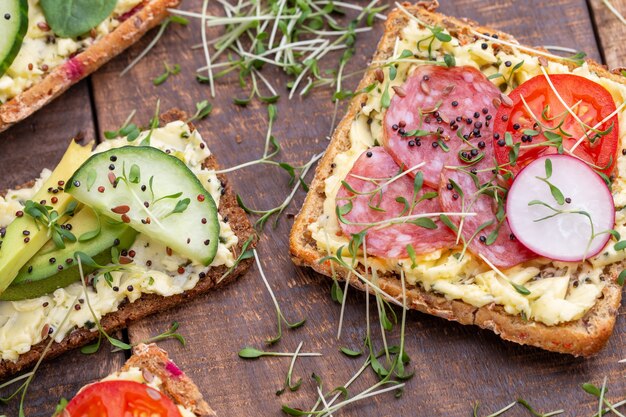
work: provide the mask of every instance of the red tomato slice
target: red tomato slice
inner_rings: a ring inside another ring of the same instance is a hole
[[[115,380],[117,381],[107,381],[91,384],[86,387],[68,403],[66,409],[70,417],[142,417],[146,416],[155,417],[181,417],[178,407],[166,396],[158,391],[136,381]]]
[[[556,74],[548,76],[561,97],[587,127],[583,127],[566,109],[556,95],[544,75],[539,75],[523,83],[509,94],[513,106],[500,105],[494,123],[494,146],[497,162],[505,169],[509,169],[514,175],[531,162],[540,156],[560,152],[556,146],[539,145],[550,140],[558,142],[558,137],[545,132],[550,132],[561,136],[564,150],[571,150],[590,127],[594,127],[616,110],[616,105],[610,93],[601,85],[584,77],[568,74]],[[574,155],[585,161],[594,169],[607,175],[612,173],[617,158],[619,125],[617,114],[598,127],[598,132],[591,131],[575,149]],[[519,152],[515,166],[510,165],[511,144],[506,144],[505,135],[508,131],[512,137],[512,145],[520,144]],[[528,108],[523,104],[522,97],[526,101]]]

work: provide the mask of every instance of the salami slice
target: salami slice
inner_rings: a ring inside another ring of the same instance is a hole
[[[422,162],[427,162],[422,170],[426,184],[437,189],[439,184],[441,172],[448,155],[457,153],[465,144],[458,134],[476,142],[492,139],[491,121],[497,112],[493,101],[500,96],[500,91],[479,71],[471,67],[462,66],[449,68],[432,65],[424,65],[416,68],[393,98],[384,117],[384,147],[398,164],[410,168]]]
[[[458,154],[450,154],[444,163],[449,167],[456,166],[462,169],[443,169],[439,195],[442,208],[446,212],[459,212],[476,213],[475,216],[463,218],[462,225],[460,216],[449,219],[460,228],[462,236],[468,244],[470,249],[473,253],[482,255],[497,267],[508,268],[538,256],[521,244],[512,233],[504,215],[504,193],[493,187],[498,184],[495,172],[493,149],[491,144],[483,148],[484,158],[472,165],[468,165],[458,158]],[[494,193],[498,194],[500,205],[494,197]]]
[[[337,205],[341,207],[349,203],[353,206],[351,210],[342,216],[346,221],[361,224],[353,225],[340,222],[340,226],[344,234],[349,235],[358,233],[367,228],[366,224],[390,220],[404,216],[426,213],[441,212],[440,204],[437,197],[426,199],[414,205],[411,211],[410,206],[426,193],[434,193],[434,189],[424,185],[414,198],[414,180],[406,175],[386,184],[391,179],[401,172],[400,168],[382,147],[374,147],[363,153],[356,162],[345,180],[349,187],[341,186],[337,196]],[[368,254],[386,258],[404,258],[408,256],[406,248],[410,243],[417,254],[425,254],[441,248],[454,246],[455,237],[446,226],[436,221],[437,229],[430,229],[409,223],[390,225],[383,228],[369,228],[366,235],[366,246]]]

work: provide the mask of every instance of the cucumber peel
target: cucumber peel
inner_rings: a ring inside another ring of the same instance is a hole
[[[0,34],[3,34],[0,38],[0,77],[4,74],[11,65],[19,52],[28,29],[28,0],[0,0]]]
[[[214,259],[219,242],[219,225],[216,203],[192,171],[180,160],[156,148],[145,146],[124,146],[93,155],[77,170],[68,182],[66,192],[104,216],[125,223],[137,231],[164,244],[181,255],[204,265],[209,265]]]

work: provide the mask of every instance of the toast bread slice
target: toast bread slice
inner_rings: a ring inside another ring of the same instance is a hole
[[[123,302],[117,311],[105,315],[100,322],[107,333],[126,327],[133,322],[153,314],[172,308],[183,305],[188,301],[208,292],[212,289],[229,283],[245,273],[252,263],[252,259],[247,259],[240,262],[234,270],[222,281],[217,282],[228,269],[224,266],[209,268],[206,272],[206,278],[200,280],[194,288],[183,293],[167,297],[160,296],[155,294],[145,294],[133,303]],[[235,250],[236,258],[240,254],[244,243],[255,233],[245,212],[238,206],[235,195],[225,176],[217,175],[224,186],[225,192],[221,197],[218,210],[224,219],[228,216],[228,222],[239,240]],[[61,343],[53,343],[46,356],[46,360],[56,357],[70,350],[89,344],[98,338],[99,332],[82,328],[74,331],[67,335]],[[45,339],[21,355],[16,362],[8,361],[0,361],[0,380],[33,366],[39,359],[50,339]],[[188,120],[187,114],[179,110],[171,110],[161,116],[161,123],[165,124],[177,120]],[[203,163],[207,168],[218,169],[216,158],[212,155]],[[33,186],[34,181],[21,187]]]
[[[178,6],[181,0],[146,0],[142,5],[141,9],[124,21],[119,26],[82,52],[55,68],[40,81],[0,106],[0,132],[23,120],[53,100],[79,81],[95,71],[111,59],[136,42],[148,31],[160,23],[168,14],[167,9]]]
[[[523,320],[520,316],[507,315],[502,306],[491,304],[478,308],[458,300],[450,300],[439,294],[428,292],[417,286],[408,286],[406,305],[412,309],[468,325],[474,325],[493,331],[503,339],[521,344],[539,347],[546,350],[580,356],[589,356],[595,354],[605,345],[613,330],[621,298],[621,287],[615,281],[622,268],[617,264],[604,271],[607,277],[606,284],[594,307],[579,320],[554,326],[548,326],[539,322]],[[308,229],[309,224],[317,220],[322,212],[325,199],[324,182],[332,173],[333,169],[331,165],[336,155],[350,148],[349,132],[353,121],[367,97],[361,94],[354,97],[350,103],[346,114],[337,127],[326,152],[316,169],[315,176],[302,208],[295,220],[290,237],[290,252],[295,265],[307,266],[324,275],[332,276],[330,261],[319,263],[327,253],[319,250]],[[496,34],[502,39],[517,43],[511,35],[478,24],[469,20],[450,17],[436,12],[437,2],[420,2],[413,5],[409,3],[402,4],[410,13],[426,23],[443,27],[460,40],[461,44],[476,41],[472,28],[482,33]],[[389,13],[384,32],[372,61],[384,61],[392,56],[395,40],[410,19],[401,10],[395,9]],[[402,300],[401,283],[398,274],[387,274],[379,278],[379,287],[398,301]],[[611,72],[593,60],[586,60],[592,71],[604,77],[626,85],[626,78]],[[369,68],[355,91],[360,91],[375,81],[375,68]],[[346,280],[348,270],[334,265],[338,278]],[[365,290],[363,283],[353,276],[349,283],[358,289]],[[510,49],[502,45],[503,50]]]
[[[206,402],[195,383],[170,360],[167,352],[153,344],[139,344],[133,349],[133,353],[121,369],[122,371],[126,371],[133,367],[141,369],[144,375],[151,375],[159,377],[162,381],[162,385],[161,389],[163,393],[173,400],[175,404],[184,406],[189,409],[198,417],[216,417],[215,413]]]

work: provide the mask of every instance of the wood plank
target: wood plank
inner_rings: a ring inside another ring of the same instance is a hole
[[[593,12],[592,16],[597,32],[605,61],[609,68],[613,68],[626,66],[626,45],[622,41],[626,36],[626,24],[620,21],[616,15],[612,13],[607,5],[601,0],[588,0],[591,8]],[[622,16],[626,16],[626,3],[619,0],[608,0]]]
[[[324,378],[326,388],[343,384],[361,366],[361,359],[350,360],[338,353],[339,346],[358,346],[365,332],[365,295],[352,291],[347,303],[343,338],[338,342],[335,336],[340,310],[329,298],[329,280],[306,269],[295,268],[287,255],[287,238],[291,222],[286,216],[275,229],[267,228],[259,247],[263,266],[286,316],[293,321],[305,317],[309,320],[303,328],[286,332],[275,350],[293,351],[302,339],[306,351],[322,352],[325,357],[299,360],[294,373],[305,381],[298,392],[276,397],[274,392],[283,385],[289,360],[270,358],[246,363],[235,355],[242,346],[264,347],[264,340],[275,334],[275,314],[256,268],[236,283],[175,310],[135,324],[128,331],[134,342],[165,330],[173,319],[180,321],[189,345],[182,349],[173,341],[163,343],[177,363],[196,381],[214,408],[223,416],[281,416],[280,404],[284,402],[303,407],[310,406],[316,394],[310,376],[313,371]],[[620,314],[616,332],[605,352],[587,361],[506,343],[492,333],[412,312],[408,314],[407,348],[416,374],[400,401],[384,395],[347,409],[343,416],[426,415],[469,415],[473,401],[489,404],[482,411],[491,412],[522,396],[543,412],[564,406],[578,413],[592,411],[595,402],[578,388],[587,379],[599,384],[604,375],[610,375],[612,395],[623,392],[625,386],[617,360],[621,358],[626,326]],[[199,41],[197,21],[189,28],[172,27],[154,51],[124,78],[117,77],[120,70],[149,42],[150,36],[92,76],[98,119],[103,130],[117,128],[132,109],[138,109],[138,120],[145,123],[152,114],[157,98],[161,98],[161,108],[180,107],[192,111],[194,103],[209,96],[208,87],[195,83],[192,70],[203,64],[202,53],[189,51],[188,46]],[[592,57],[599,58],[586,5],[583,0],[531,1],[441,0],[443,13],[469,17],[515,34],[519,40],[533,44],[558,44],[584,50]],[[257,158],[262,152],[266,126],[265,108],[256,104],[244,109],[230,105],[233,96],[243,96],[235,78],[218,82],[218,96],[212,116],[197,124],[224,167]],[[332,115],[331,91],[319,90],[304,100],[280,99],[276,135],[283,145],[282,160],[304,162],[311,155],[324,149]],[[288,191],[286,175],[263,166],[228,175],[245,201],[258,208],[278,206]],[[358,53],[348,71],[360,68],[367,62],[381,33],[381,25],[359,40]],[[88,375],[76,375],[88,368],[85,364],[71,369],[63,358],[49,366],[58,373],[64,372],[74,388],[80,380],[106,374],[106,369],[94,369]],[[164,61],[181,64],[183,72],[157,88],[149,80],[161,73]],[[351,392],[367,388],[375,379],[369,370]],[[187,0],[184,9],[200,10],[201,0]],[[301,191],[287,213],[295,213],[305,194]],[[281,74],[269,74],[275,86],[285,82]],[[49,415],[50,407],[33,410],[32,416]],[[53,375],[41,375],[46,384],[55,384]],[[43,397],[51,403],[56,402],[56,393]],[[76,352],[65,356],[82,359]],[[347,87],[354,87],[356,80],[349,80]],[[397,344],[397,332],[390,337]]]
[[[7,189],[26,182],[37,177],[43,168],[53,169],[61,158],[67,147],[71,138],[81,135],[87,141],[95,138],[95,131],[91,108],[87,81],[83,81],[72,88],[62,96],[25,121],[0,134],[0,189]],[[112,354],[105,348],[95,355],[88,356],[75,352],[68,353],[50,363],[42,365],[29,389],[26,401],[26,416],[51,416],[60,397],[71,397],[84,385],[120,366],[124,360],[124,354]],[[0,414],[11,416],[18,416],[18,400],[6,405],[0,405]],[[10,392],[5,389],[2,394]]]
[[[94,127],[89,99],[88,83],[84,81],[72,88],[64,95],[47,106],[25,121],[0,134],[0,189],[6,189],[26,182],[37,177],[43,168],[53,169],[60,160],[68,145],[70,139],[82,133],[85,138],[94,138]]]

